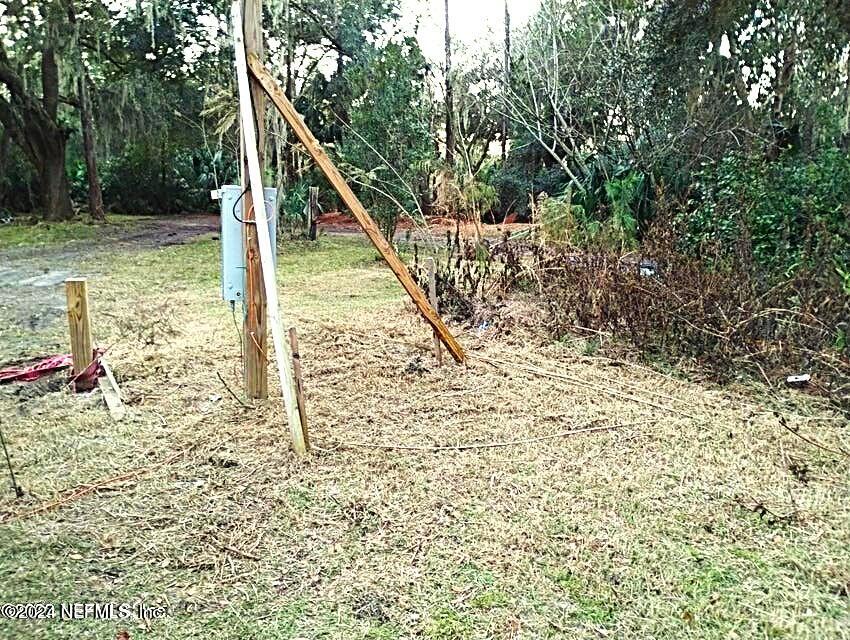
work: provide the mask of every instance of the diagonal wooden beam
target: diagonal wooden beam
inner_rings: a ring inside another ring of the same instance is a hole
[[[414,281],[408,270],[357,197],[288,99],[272,75],[263,65],[257,56],[248,53],[248,66],[253,76],[262,86],[275,106],[281,114],[352,213],[368,237],[387,263],[424,318],[433,328],[438,336],[457,362],[464,363],[466,356],[463,349],[446,326],[423,292]]]

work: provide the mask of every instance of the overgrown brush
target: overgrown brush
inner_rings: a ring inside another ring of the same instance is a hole
[[[542,323],[554,340],[576,331],[604,332],[629,343],[645,355],[673,362],[684,360],[694,363],[722,382],[752,374],[774,387],[792,374],[811,374],[811,388],[845,405],[850,404],[850,345],[848,330],[850,307],[845,273],[834,267],[831,254],[819,244],[824,255],[812,255],[791,273],[776,278],[759,267],[744,242],[724,263],[706,267],[705,261],[679,250],[675,225],[659,219],[645,237],[640,253],[601,249],[582,253],[565,244],[513,241],[506,238],[490,247],[449,238],[448,259],[441,261],[436,280],[442,306],[457,319],[482,317],[482,307],[497,308],[506,296],[521,290],[532,291],[543,313]]]
[[[524,244],[513,241],[506,234],[500,241],[493,243],[468,241],[458,232],[447,231],[445,250],[435,258],[436,293],[441,312],[457,321],[479,321],[505,299],[505,295],[521,288],[533,275],[523,255],[527,248]],[[419,285],[427,290],[428,284],[428,274],[420,258],[418,245],[414,245],[412,274]]]

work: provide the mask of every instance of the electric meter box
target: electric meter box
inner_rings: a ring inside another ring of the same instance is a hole
[[[241,220],[243,217],[242,186],[226,185],[220,188],[217,194],[220,202],[221,212],[221,292],[223,300],[232,303],[243,302],[245,298],[245,289],[246,269],[243,224]],[[272,244],[273,260],[276,265],[277,244],[276,240],[277,218],[277,188],[265,188],[264,192],[266,219]]]

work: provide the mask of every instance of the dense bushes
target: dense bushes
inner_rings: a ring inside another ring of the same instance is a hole
[[[362,60],[347,71],[346,80],[353,93],[359,97],[351,104],[350,127],[346,131],[338,153],[365,206],[372,212],[385,236],[391,238],[401,215],[419,210],[420,185],[426,184],[435,159],[428,123],[428,106],[424,99],[424,60],[415,40],[406,39],[400,44],[391,42],[381,49],[365,52]]]
[[[176,147],[152,148],[142,145],[131,145],[122,154],[103,163],[102,176],[105,201],[110,210],[127,214],[176,213],[206,211],[211,209],[209,194],[210,190],[216,188],[216,176],[221,184],[226,182],[228,171],[219,158],[213,159],[199,150],[190,150]]]
[[[678,218],[684,229],[683,243],[691,253],[714,261],[723,260],[740,251],[742,243],[746,243],[757,264],[772,271],[787,272],[808,261],[810,266],[824,259],[844,264],[850,264],[850,158],[841,150],[832,147],[809,159],[790,153],[775,161],[735,154],[727,155],[718,165],[706,165],[695,180],[692,204]]]

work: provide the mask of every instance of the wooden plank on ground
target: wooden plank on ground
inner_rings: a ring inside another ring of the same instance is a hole
[[[98,379],[98,384],[110,413],[111,417],[116,421],[122,420],[126,414],[126,408],[122,401],[120,393],[120,389],[111,368],[103,357],[100,363],[105,375]]]
[[[256,55],[248,55],[248,65],[253,76],[260,82],[271,100],[281,114],[352,213],[368,237],[387,263],[422,315],[434,329],[457,362],[464,362],[466,357],[463,349],[445,325],[436,310],[432,307],[424,293],[415,283],[406,266],[398,256],[364,207],[302,119],[273,77],[263,65]]]
[[[232,6],[232,19],[234,30],[234,44],[239,95],[240,121],[249,171],[250,187],[254,203],[261,203],[255,210],[256,225],[262,272],[274,347],[283,399],[284,411],[287,417],[294,451],[301,456],[307,453],[307,445],[302,428],[292,368],[292,357],[288,342],[284,340],[271,241],[264,203],[262,176],[257,149],[254,117],[245,53],[240,2],[236,0]]]

